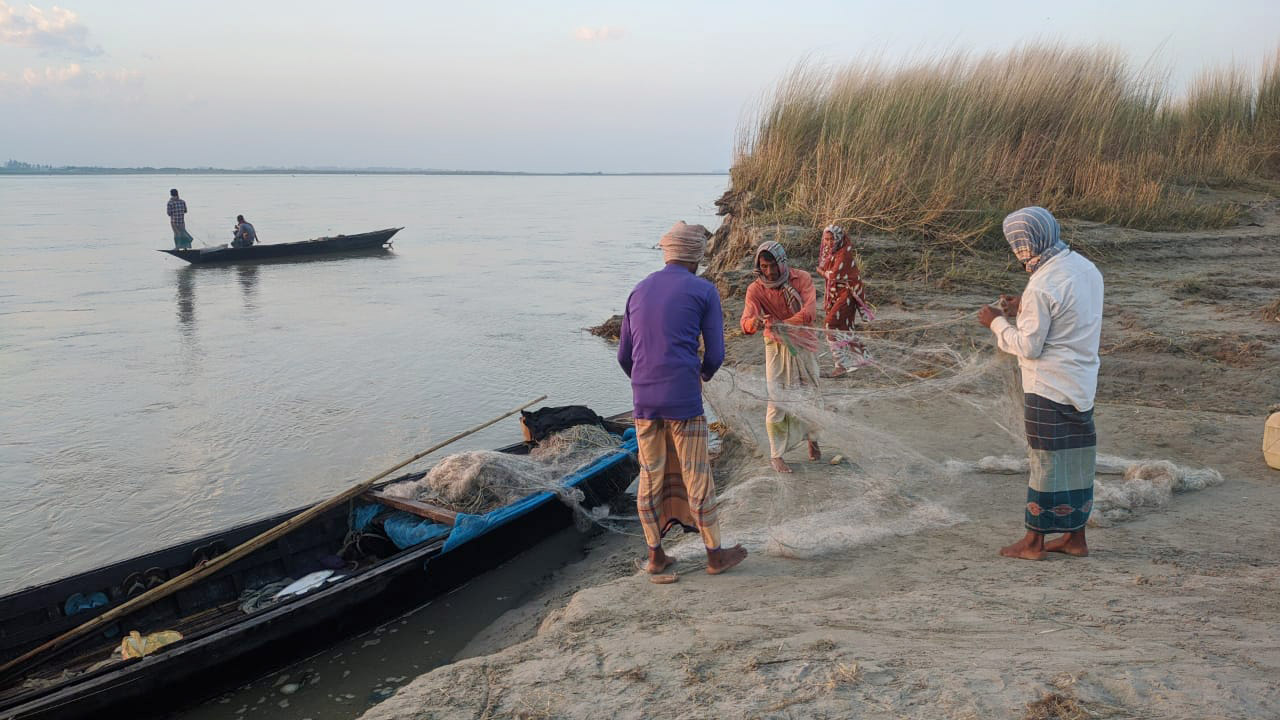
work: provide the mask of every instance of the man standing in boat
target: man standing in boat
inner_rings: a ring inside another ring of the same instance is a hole
[[[256,232],[252,224],[246,221],[243,215],[238,215],[233,238],[231,245],[234,247],[249,247],[257,242]]]
[[[185,201],[180,198],[178,189],[170,189],[170,198],[167,204],[167,210],[174,236],[175,249],[190,249],[194,238],[185,230],[185,215],[188,211]]]
[[[719,574],[740,563],[748,553],[741,545],[721,549],[715,488],[709,460],[709,432],[702,404],[701,383],[710,380],[724,360],[723,318],[718,292],[712,283],[696,275],[709,235],[705,227],[678,222],[660,240],[666,266],[639,282],[627,300],[620,334],[618,362],[631,379],[640,470],[636,504],[648,548],[647,573],[661,576],[674,561],[663,552],[662,536],[675,525],[700,533],[708,554],[707,573]],[[699,358],[699,338],[704,346],[703,358]]]

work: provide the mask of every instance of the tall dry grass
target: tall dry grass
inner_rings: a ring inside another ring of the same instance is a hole
[[[750,191],[752,210],[760,220],[819,225],[830,221],[965,243],[996,231],[1004,214],[1017,207],[1038,203],[1062,215],[1148,229],[1176,229],[1223,226],[1236,220],[1238,207],[1197,201],[1196,189],[1244,183],[1280,174],[1280,51],[1268,60],[1257,76],[1238,68],[1208,71],[1176,98],[1160,78],[1134,67],[1116,50],[1039,44],[985,57],[959,53],[896,68],[867,62],[832,71],[803,66],[784,79],[740,130],[731,176],[733,191]]]

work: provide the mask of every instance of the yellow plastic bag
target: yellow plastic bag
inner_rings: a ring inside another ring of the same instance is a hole
[[[140,657],[153,653],[163,647],[182,640],[183,636],[177,631],[169,630],[152,633],[144,637],[136,630],[130,632],[129,636],[123,639],[121,646],[121,654],[124,659]]]

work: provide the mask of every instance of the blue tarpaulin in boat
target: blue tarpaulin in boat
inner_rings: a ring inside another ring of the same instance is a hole
[[[357,532],[364,531],[377,517],[383,517],[383,529],[387,537],[400,549],[406,549],[430,540],[437,539],[446,536],[451,530],[450,526],[434,522],[403,511],[396,511],[378,504],[366,504],[355,507],[352,516],[352,528]]]
[[[352,514],[352,529],[357,532],[364,531],[378,516],[383,518],[383,529],[387,537],[401,550],[426,542],[446,536],[451,530],[450,526],[434,522],[403,511],[396,511],[380,504],[363,504],[355,507]]]
[[[352,530],[356,532],[361,532],[379,515],[385,510],[389,510],[385,506],[370,503],[357,506],[353,508],[351,522]]]
[[[418,517],[406,512],[396,512],[386,517],[383,523],[383,528],[386,534],[398,548],[405,549],[427,541],[437,539],[446,535],[451,531],[449,526]]]

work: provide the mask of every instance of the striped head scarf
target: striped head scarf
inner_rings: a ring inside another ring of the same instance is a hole
[[[770,240],[762,243],[757,249],[755,255],[755,269],[756,281],[768,288],[782,290],[788,306],[794,312],[799,312],[803,305],[803,301],[798,291],[790,282],[790,270],[785,249],[778,241]],[[766,252],[770,254],[777,264],[780,272],[778,279],[771,281],[764,277],[760,270],[760,263],[761,255]]]
[[[825,265],[834,253],[841,248],[847,237],[844,230],[840,225],[832,224],[823,229],[823,238],[820,244],[819,266]],[[825,239],[825,235],[828,231],[833,234],[833,241],[828,244]]]
[[[659,247],[663,250],[664,262],[671,262],[675,261],[696,263],[701,261],[704,257],[707,239],[710,234],[703,225],[690,225],[678,220],[662,237],[659,242]]]
[[[1015,255],[1028,272],[1033,272],[1046,261],[1070,248],[1060,238],[1060,225],[1048,210],[1038,206],[1031,206],[1011,213],[1003,221],[1003,232]]]

